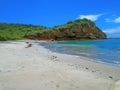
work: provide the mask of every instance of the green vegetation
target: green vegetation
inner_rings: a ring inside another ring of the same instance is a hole
[[[71,21],[71,20],[66,23],[66,24],[59,26],[54,26],[53,28],[49,28],[42,26],[27,25],[23,24],[12,24],[4,23],[0,23],[0,40],[18,40],[23,39],[27,36],[40,34],[47,31],[55,29],[58,29],[56,28],[63,30],[61,29],[68,28],[78,25],[83,26],[88,26],[89,23],[93,23],[94,24],[93,22],[87,19],[77,19],[79,20]]]
[[[56,26],[53,28],[58,29],[63,29],[70,28],[76,26],[89,26],[89,24],[96,24],[90,20],[89,20],[85,18],[83,19],[78,19],[74,21],[70,20],[65,24],[60,26]]]
[[[14,24],[0,23],[0,40],[15,40],[24,39],[24,37],[30,35],[38,33],[41,33],[47,30],[49,28],[47,28],[43,26],[35,26],[31,25],[19,24]]]
[[[70,20],[70,21],[67,22],[67,24],[72,24],[74,22]]]

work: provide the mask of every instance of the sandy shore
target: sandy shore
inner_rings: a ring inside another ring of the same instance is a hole
[[[39,46],[35,43],[33,43],[37,41],[29,41],[32,45],[31,47],[25,48],[28,46],[27,41],[11,41],[0,44],[0,90],[120,90],[120,67],[111,66],[97,63],[86,60],[86,58],[68,55],[58,54],[59,53],[54,53],[46,49],[41,46]]]

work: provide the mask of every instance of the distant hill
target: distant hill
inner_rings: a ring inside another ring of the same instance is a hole
[[[0,40],[15,40],[24,39],[25,36],[33,35],[33,34],[45,32],[43,31],[47,30],[47,28],[43,26],[36,26],[32,25],[20,24],[6,23],[0,23]]]
[[[86,19],[80,19],[73,21],[69,21],[65,24],[60,26],[56,26],[52,28],[51,29],[51,30],[41,33],[40,33],[33,35],[26,36],[26,38],[32,39],[45,40],[74,40],[89,39],[106,39],[106,34],[95,25],[95,23],[90,20]]]
[[[73,40],[90,39],[106,39],[106,34],[99,29],[94,23],[94,22],[91,21],[87,19],[77,19],[79,20],[72,21],[68,21],[66,24],[58,26],[55,26],[51,28],[49,28],[42,26],[29,25],[23,24],[2,23],[0,23],[0,40],[16,40],[25,39],[42,40]]]

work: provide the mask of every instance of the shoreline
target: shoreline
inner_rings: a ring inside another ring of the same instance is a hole
[[[95,58],[89,58],[90,57],[82,56],[82,55],[76,55],[75,54],[74,55],[69,53],[66,53],[65,52],[63,53],[65,55],[75,56],[76,57],[82,58],[88,61],[92,61],[92,62],[101,63],[101,64],[110,65],[110,66],[118,67],[119,68],[120,67],[120,63],[114,62],[114,63],[111,62],[111,63],[105,62],[98,59],[95,59]],[[43,48],[50,50],[52,53],[58,53],[58,54],[62,54],[62,52],[59,52],[59,50],[58,51],[54,51],[54,50],[49,49],[51,48],[51,46],[44,46],[44,45],[40,45],[40,46],[43,46]],[[42,41],[42,42],[45,42],[46,44],[48,44],[48,42],[53,42],[53,41]],[[39,42],[39,41],[38,41]],[[41,42],[41,41],[40,41]],[[39,43],[40,44],[40,43]],[[53,47],[52,47],[53,48]]]
[[[40,42],[42,41],[27,40],[23,40],[19,41],[10,41],[11,43],[4,44],[0,46],[1,53],[0,51],[1,57],[0,55],[1,60],[5,60],[4,61],[0,61],[1,66],[0,67],[0,89],[11,90],[119,90],[114,88],[118,87],[113,84],[117,81],[119,82],[116,84],[119,84],[120,76],[120,68],[112,66],[94,62],[86,60],[83,60],[86,58],[80,58],[72,55],[68,55],[57,53],[51,52],[50,50],[46,49],[42,46],[37,45],[35,42]],[[32,43],[32,46],[28,48],[24,48],[27,46],[26,41]]]

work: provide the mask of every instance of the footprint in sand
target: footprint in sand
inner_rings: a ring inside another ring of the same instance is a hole
[[[116,82],[112,85],[112,86],[110,90],[120,90],[120,80]]]
[[[59,61],[57,57],[58,56],[52,56],[51,58],[54,62]]]
[[[55,86],[58,88],[61,86],[58,84]]]

